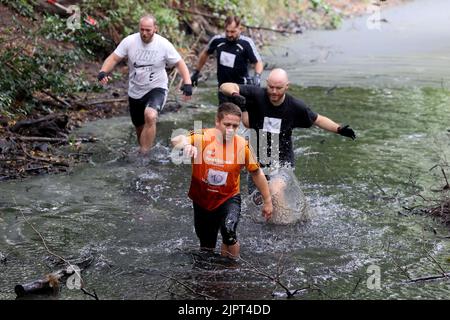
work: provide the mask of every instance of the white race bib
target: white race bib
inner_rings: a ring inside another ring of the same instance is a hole
[[[281,119],[277,118],[264,117],[264,120],[263,131],[272,133],[277,134],[279,134],[281,129]]]
[[[145,67],[141,68],[136,68],[135,71],[135,77],[134,79],[135,83],[142,85],[146,85],[150,83],[150,70],[152,69]]]
[[[228,172],[218,171],[220,170],[209,169],[208,172],[207,180],[210,185],[217,186],[221,186],[226,184]]]
[[[237,55],[226,52],[224,52],[222,51],[220,55],[220,64],[227,67],[234,68],[235,58],[236,60],[236,56]]]

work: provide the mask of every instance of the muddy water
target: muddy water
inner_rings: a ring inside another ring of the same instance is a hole
[[[84,151],[93,153],[93,161],[73,169],[69,174],[0,183],[0,251],[5,258],[0,263],[0,299],[15,299],[14,285],[37,279],[58,268],[48,256],[41,239],[25,220],[23,216],[42,234],[51,250],[68,258],[89,254],[96,258],[83,275],[87,290],[95,289],[101,299],[194,299],[207,296],[222,299],[284,299],[281,288],[275,286],[264,274],[275,275],[278,266],[285,266],[280,279],[292,290],[310,285],[321,290],[302,291],[297,299],[447,299],[450,287],[447,281],[440,281],[409,284],[401,268],[407,268],[411,278],[440,273],[431,256],[445,269],[449,269],[449,230],[429,217],[409,213],[404,207],[414,206],[414,195],[437,196],[431,189],[444,185],[438,169],[429,170],[437,164],[445,164],[450,156],[450,92],[435,79],[436,71],[448,78],[444,63],[435,69],[427,68],[411,81],[406,75],[408,67],[398,74],[386,66],[381,77],[370,76],[354,79],[351,72],[328,72],[329,68],[341,68],[341,63],[296,67],[280,59],[280,65],[292,71],[291,93],[302,98],[316,111],[337,121],[351,124],[359,138],[354,141],[316,129],[295,131],[294,144],[297,161],[295,173],[314,213],[309,223],[290,226],[278,226],[255,223],[244,207],[238,231],[243,260],[236,264],[218,257],[198,254],[198,241],[194,233],[191,203],[186,196],[190,178],[190,166],[173,164],[170,160],[169,137],[175,128],[192,129],[194,120],[202,120],[205,126],[212,126],[215,109],[206,97],[213,96],[214,87],[206,89],[204,105],[197,109],[183,108],[179,113],[163,115],[160,120],[156,147],[148,160],[136,157],[134,131],[127,116],[87,124],[78,134],[94,134],[101,142],[84,146]],[[78,290],[69,290],[64,284],[57,299],[89,299]],[[431,2],[444,4],[444,1],[416,1],[403,8],[425,8]],[[335,39],[336,33],[323,32],[315,34],[314,39]],[[391,58],[390,64],[398,57],[387,49],[382,54]],[[293,40],[285,44],[294,51],[298,42]],[[434,41],[438,53],[445,41]],[[403,15],[401,22],[408,26],[408,17]],[[370,278],[379,269],[379,280]],[[199,293],[194,295],[186,286]]]

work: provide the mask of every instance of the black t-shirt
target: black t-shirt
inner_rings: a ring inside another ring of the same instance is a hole
[[[208,44],[207,49],[207,54],[213,54],[216,50],[217,62],[217,77],[219,86],[223,83],[228,82],[232,82],[240,84],[245,84],[248,73],[249,64],[253,64],[261,60],[260,56],[253,41],[248,37],[241,35],[237,41],[233,42],[228,41],[224,35],[217,35],[212,38]]]
[[[278,134],[279,141],[279,161],[283,164],[290,163],[293,167],[295,162],[292,144],[292,130],[295,128],[308,128],[312,126],[319,115],[314,112],[302,101],[286,94],[284,102],[278,106],[272,105],[267,94],[266,88],[262,88],[246,85],[239,85],[240,90],[240,94],[247,98],[247,102],[246,106],[249,116],[249,123],[251,128],[256,130],[257,138],[257,151],[259,161],[264,165],[270,165],[269,159],[265,158],[266,153],[270,158],[272,148],[271,141],[276,140]],[[254,147],[253,141],[251,141]]]

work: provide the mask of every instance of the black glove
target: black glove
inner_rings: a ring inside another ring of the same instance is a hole
[[[97,77],[98,81],[102,81],[104,78],[108,76],[108,74],[106,72],[102,71],[99,72]]]
[[[193,86],[197,86],[198,84],[198,79],[200,75],[200,74],[199,70],[195,70],[191,76],[191,81]]]
[[[259,87],[260,87],[261,83],[261,75],[257,73],[256,72],[252,79],[253,85]]]
[[[181,89],[183,91],[183,95],[188,96],[192,96],[192,85],[190,84],[184,84]]]
[[[230,100],[240,108],[242,112],[246,111],[246,98],[243,96],[237,93],[233,93],[233,94],[230,98]]]
[[[346,126],[338,128],[337,133],[343,136],[349,137],[350,138],[354,140],[356,139],[356,136],[354,130],[349,127],[349,125],[346,125]]]

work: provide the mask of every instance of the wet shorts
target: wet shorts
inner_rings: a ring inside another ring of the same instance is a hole
[[[237,241],[236,231],[239,220],[241,208],[241,199],[240,194],[238,194],[229,199],[219,207],[213,211],[208,211],[199,206],[194,201],[194,221],[195,231],[200,241],[200,247],[203,248],[214,249],[216,245],[219,228],[221,233],[224,245],[234,245]]]
[[[164,106],[166,100],[167,94],[167,90],[160,88],[154,88],[142,97],[138,99],[136,99],[129,97],[129,107],[131,119],[134,126],[137,127],[141,126],[145,124],[144,112],[146,107],[150,107],[154,109],[159,112],[161,112]]]

